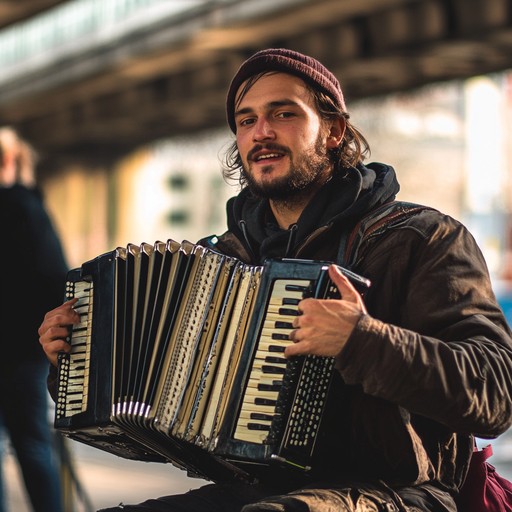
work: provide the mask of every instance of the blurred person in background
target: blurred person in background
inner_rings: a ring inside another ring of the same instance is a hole
[[[129,512],[456,512],[456,497],[466,474],[474,448],[474,436],[493,438],[506,431],[512,424],[512,334],[493,292],[485,260],[472,235],[460,222],[432,208],[395,201],[400,188],[394,168],[381,162],[363,163],[370,147],[351,121],[338,79],[317,60],[292,50],[275,48],[257,52],[240,66],[229,87],[226,104],[228,123],[235,137],[226,159],[225,176],[238,179],[243,190],[227,203],[228,232],[198,241],[202,245],[252,265],[261,265],[269,257],[338,262],[373,282],[363,298],[334,264],[328,268],[341,299],[301,299],[285,347],[277,347],[285,358],[306,355],[334,357],[335,365],[327,406],[318,433],[312,468],[303,480],[278,467],[253,484],[234,480],[206,485],[188,492],[105,509]],[[51,363],[49,385],[54,397],[59,352],[71,350],[66,340],[71,325],[81,322],[72,300],[47,313],[39,331],[41,343]],[[371,235],[358,237],[368,221],[373,220]]]
[[[28,496],[35,512],[63,512],[59,470],[54,448],[54,433],[50,424],[48,392],[46,385],[47,361],[38,341],[37,329],[46,311],[63,301],[67,265],[60,241],[45,207],[41,193],[36,184],[35,165],[36,155],[32,147],[10,127],[0,127],[0,239],[2,243],[0,254],[0,330],[3,353],[0,363],[0,412],[1,424],[9,438],[19,464]],[[7,498],[0,493],[0,512],[7,512]],[[4,492],[6,485],[2,481]]]

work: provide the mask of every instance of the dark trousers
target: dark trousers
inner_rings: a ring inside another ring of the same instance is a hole
[[[454,512],[456,509],[452,499],[447,495],[441,497],[440,501],[420,488],[405,488],[394,491],[384,486],[375,486],[356,484],[348,485],[320,485],[312,486],[280,495],[273,495],[261,487],[241,484],[225,485],[210,484],[184,494],[151,499],[137,505],[120,505],[112,508],[104,509],[98,512],[112,512],[121,510],[125,512],[262,512],[266,511],[281,512]]]
[[[22,362],[3,369],[0,373],[0,423],[9,437],[21,470],[26,489],[35,512],[62,512],[60,478],[54,451],[53,428],[50,423],[46,382],[48,367],[47,362]],[[0,512],[4,510],[3,497],[0,491]]]

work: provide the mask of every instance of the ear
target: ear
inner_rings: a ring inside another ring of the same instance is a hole
[[[330,122],[330,127],[326,142],[327,149],[332,149],[338,147],[341,143],[343,139],[346,127],[345,119],[340,117],[341,118],[336,118]]]

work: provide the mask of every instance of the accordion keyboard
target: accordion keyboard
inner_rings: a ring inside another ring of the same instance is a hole
[[[235,439],[259,444],[263,444],[268,436],[272,423],[280,413],[278,405],[278,398],[286,368],[287,362],[283,355],[285,349],[291,342],[289,336],[292,329],[293,317],[298,315],[298,304],[311,284],[309,280],[300,280],[292,281],[284,279],[278,279],[274,283],[265,314],[264,320],[250,374],[247,384],[234,436]]]
[[[81,322],[74,325],[71,331],[71,353],[59,355],[59,370],[60,374],[57,400],[56,405],[56,418],[64,418],[72,416],[86,410],[88,398],[90,357],[91,323],[93,308],[93,284],[84,280],[67,284],[67,298],[75,297],[79,299],[74,306],[75,311],[81,315]]]

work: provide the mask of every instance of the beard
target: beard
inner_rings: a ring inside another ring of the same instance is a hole
[[[269,182],[260,183],[256,181],[250,171],[244,166],[242,170],[242,175],[250,191],[257,197],[269,199],[275,202],[290,205],[301,202],[310,195],[312,191],[318,189],[320,184],[325,180],[327,175],[326,171],[332,168],[332,163],[327,153],[320,134],[309,150],[305,150],[299,162],[294,162],[291,158],[291,152],[286,148],[271,143],[263,145],[266,149],[279,151],[287,154],[291,161],[289,171],[286,176],[279,177]]]

